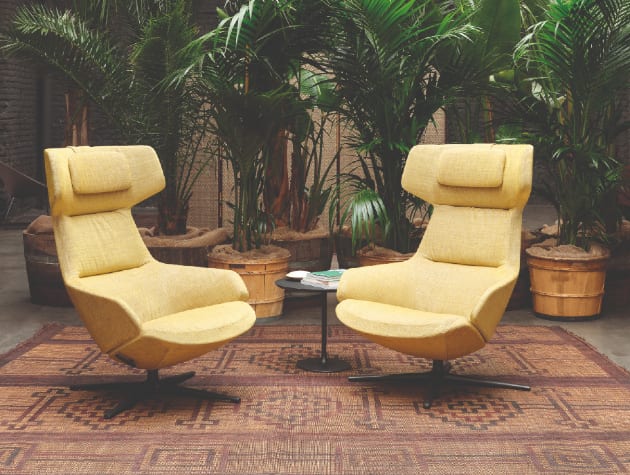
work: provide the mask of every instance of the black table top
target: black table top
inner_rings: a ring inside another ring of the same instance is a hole
[[[295,290],[313,292],[336,292],[337,288],[325,288],[304,284],[297,280],[293,280],[284,278],[274,282],[279,288]]]

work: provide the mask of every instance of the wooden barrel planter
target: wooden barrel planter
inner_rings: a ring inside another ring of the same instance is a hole
[[[241,255],[237,253],[225,252],[230,246],[223,245],[215,247],[208,257],[208,267],[233,270],[242,277],[249,292],[249,298],[248,303],[254,308],[257,318],[266,318],[282,316],[284,297],[284,290],[275,285],[275,281],[286,276],[289,266],[290,254],[288,250],[273,246],[265,246],[274,248],[274,254],[267,257],[260,255],[248,258],[247,254]]]
[[[407,260],[412,257],[415,253],[409,253],[403,254],[376,246],[374,248],[370,247],[363,248],[357,252],[358,259],[361,266],[366,266],[402,262]]]
[[[59,265],[52,226],[51,217],[43,215],[32,222],[23,233],[23,244],[26,270],[31,301],[36,304],[52,306],[71,306],[72,304],[65,287]]]
[[[541,256],[532,254],[530,247],[527,251],[527,263],[530,274],[532,302],[534,312],[538,317],[552,320],[573,321],[590,320],[598,318],[601,312],[609,254],[582,258]]]
[[[285,249],[289,251],[291,255],[289,263],[289,271],[300,270],[305,270],[310,272],[330,269],[332,258],[333,248],[329,234],[326,230],[319,232],[297,233],[298,232],[278,234],[278,236],[275,232],[271,244]]]
[[[521,239],[521,254],[519,274],[513,291],[507,306],[507,310],[513,310],[531,307],[531,294],[530,289],[531,285],[530,281],[529,270],[527,266],[527,258],[526,249],[534,244],[543,240],[544,236],[534,234],[528,231],[523,231]]]

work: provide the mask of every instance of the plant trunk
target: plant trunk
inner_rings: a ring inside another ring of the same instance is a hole
[[[65,93],[66,116],[65,121],[64,142],[65,146],[78,146],[89,145],[88,138],[88,108],[86,104],[84,92],[79,89],[73,89]]]
[[[289,190],[287,140],[286,131],[280,130],[272,140],[269,148],[270,150],[269,162],[265,172],[264,203],[265,209],[272,215],[277,226],[286,226],[290,221]]]
[[[174,199],[170,199],[163,193],[160,197],[158,207],[158,233],[161,235],[181,235],[186,234],[187,228],[187,221],[189,209],[188,203],[182,203],[178,200]]]
[[[299,232],[305,232],[309,230],[308,213],[308,200],[305,191],[303,161],[298,159],[295,147],[300,144],[294,144],[294,149],[292,155],[292,161],[290,187],[290,228]]]

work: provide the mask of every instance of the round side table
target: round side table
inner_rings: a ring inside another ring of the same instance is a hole
[[[297,367],[309,371],[327,373],[338,372],[350,369],[351,365],[347,362],[338,358],[329,358],[327,354],[327,294],[330,292],[335,292],[336,288],[322,288],[300,283],[302,282],[286,279],[278,279],[275,283],[279,288],[309,292],[320,293],[321,317],[321,325],[322,329],[321,338],[321,356],[318,358],[308,358],[297,361]]]

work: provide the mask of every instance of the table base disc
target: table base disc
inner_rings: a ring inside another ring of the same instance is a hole
[[[321,358],[307,358],[309,359],[304,359],[297,362],[297,367],[308,371],[326,373],[339,372],[351,369],[351,365],[346,361],[336,358],[330,358],[323,362]]]

